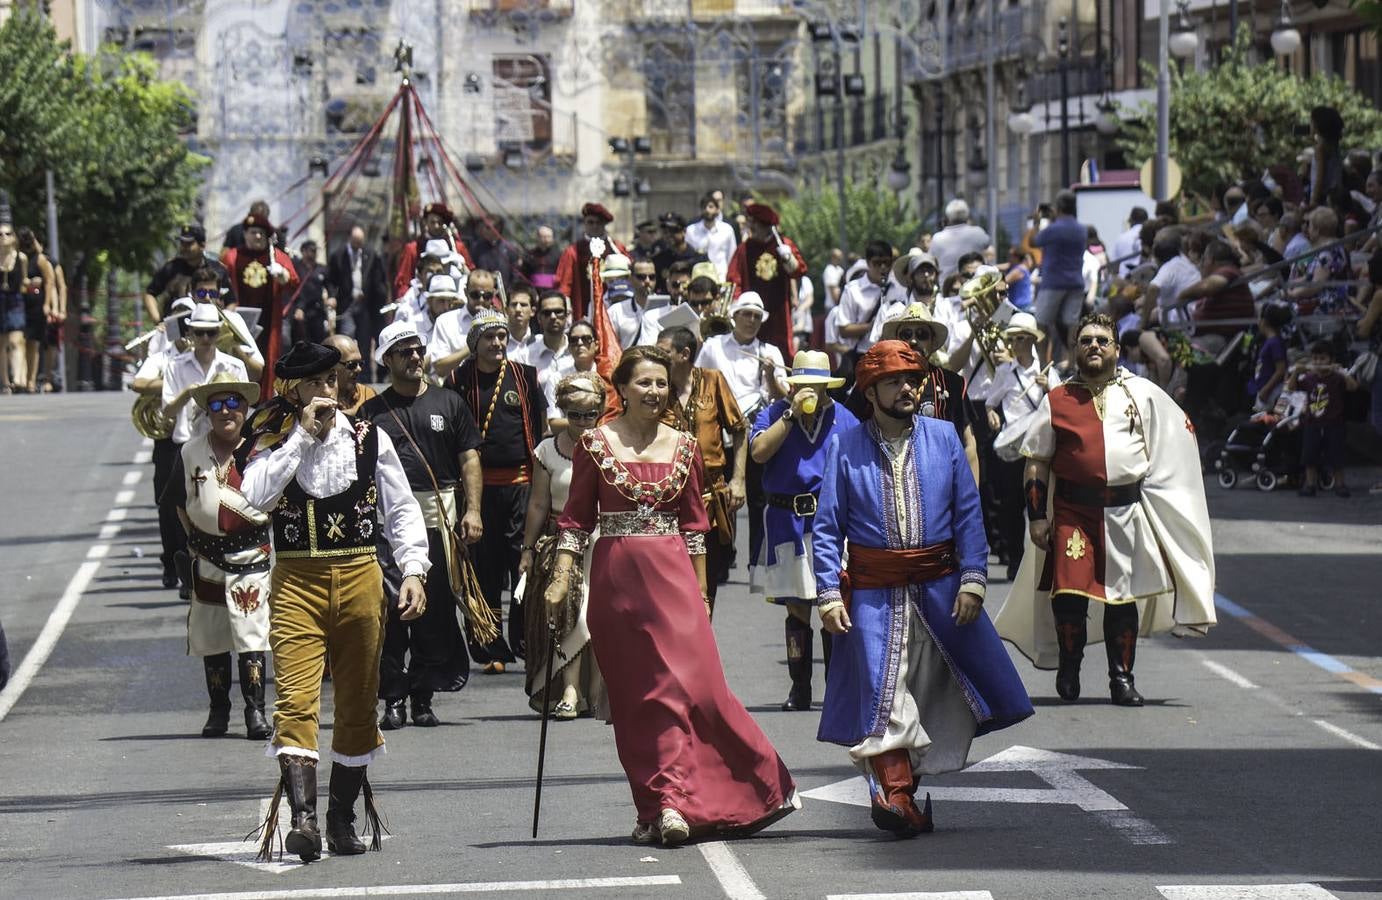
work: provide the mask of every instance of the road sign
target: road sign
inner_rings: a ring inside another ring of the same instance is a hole
[[[1167,198],[1175,198],[1180,191],[1182,184],[1182,170],[1174,159],[1168,159],[1167,180]],[[1156,197],[1154,190],[1154,159],[1149,159],[1139,168],[1139,186],[1144,193],[1151,197]]]
[[[1140,767],[1109,761],[1014,745],[966,769],[968,773],[1031,772],[1051,788],[1026,788],[925,786],[934,799],[948,801],[1071,805],[1090,813],[1117,831],[1134,845],[1171,844],[1172,840],[1149,823],[1133,815],[1124,804],[1080,775],[1077,770],[1136,769]],[[805,792],[802,797],[868,807],[870,803],[866,780],[857,777]]]

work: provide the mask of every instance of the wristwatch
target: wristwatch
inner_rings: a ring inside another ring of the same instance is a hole
[[[795,412],[794,408],[789,405],[784,411],[781,417],[781,420],[790,423],[794,418]]]
[[[404,578],[413,577],[418,578],[423,587],[426,588],[427,578],[426,573],[411,573],[413,574],[403,576]]]

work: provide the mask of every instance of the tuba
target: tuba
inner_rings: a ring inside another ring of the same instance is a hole
[[[141,436],[156,440],[169,438],[172,434],[173,422],[163,414],[161,397],[156,394],[138,394],[130,414],[135,429]]]
[[[971,327],[975,341],[991,372],[997,369],[996,355],[1006,350],[1003,335],[1003,323],[1010,315],[997,315],[1006,304],[1006,283],[1001,272],[993,266],[980,266],[970,280],[963,283],[959,292],[962,301],[966,301],[966,317]]]
[[[719,296],[712,302],[700,322],[701,339],[704,340],[710,337],[729,333],[734,328],[729,313],[729,308],[733,299],[735,287],[732,282],[721,283]]]

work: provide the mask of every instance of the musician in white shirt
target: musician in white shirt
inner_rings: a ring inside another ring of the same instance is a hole
[[[759,340],[757,335],[768,315],[759,294],[749,291],[740,294],[728,309],[734,326],[730,333],[707,338],[695,362],[698,367],[716,369],[724,375],[746,419],[751,419],[766,404],[787,395],[789,388],[784,378],[787,371],[782,355],[776,346]]]

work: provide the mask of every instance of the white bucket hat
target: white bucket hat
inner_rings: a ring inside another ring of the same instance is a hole
[[[403,321],[396,321],[387,326],[380,332],[376,349],[374,353],[374,362],[382,366],[385,354],[395,345],[410,338],[420,340],[420,336],[416,328],[411,322]]]
[[[756,312],[760,317],[761,321],[766,321],[769,317],[762,298],[757,292],[745,291],[738,296],[731,304],[728,311],[731,317],[739,311],[749,311]]]

